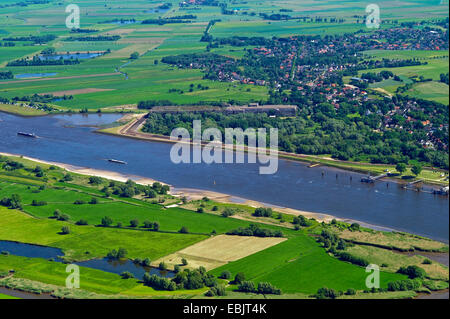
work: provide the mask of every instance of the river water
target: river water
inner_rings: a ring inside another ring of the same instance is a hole
[[[325,167],[309,168],[303,163],[280,159],[278,172],[273,175],[259,175],[259,164],[173,164],[170,159],[171,144],[136,140],[93,133],[94,129],[90,126],[110,123],[118,119],[120,115],[107,114],[99,115],[62,115],[32,118],[26,118],[0,113],[0,152],[16,153],[45,160],[65,163],[83,167],[115,171],[125,174],[137,175],[156,179],[170,184],[178,188],[194,188],[218,192],[280,206],[302,210],[333,215],[342,218],[357,220],[374,225],[409,232],[447,242],[449,237],[449,202],[448,197],[404,190],[393,182],[380,181],[373,184],[360,183],[360,174]],[[34,133],[41,138],[36,139],[21,137],[16,134],[20,131]],[[109,157],[125,161],[129,165],[119,165],[108,162]]]

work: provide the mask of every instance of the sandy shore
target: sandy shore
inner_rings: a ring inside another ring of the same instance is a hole
[[[302,215],[308,218],[313,218],[321,222],[329,222],[333,219],[349,223],[357,222],[362,226],[376,230],[385,231],[393,231],[395,230],[387,227],[373,225],[359,221],[350,219],[340,218],[332,215],[289,208],[243,198],[227,194],[205,190],[186,188],[176,188],[169,184],[149,178],[140,176],[124,174],[116,172],[104,170],[81,167],[63,163],[47,161],[35,158],[15,154],[0,152],[0,155],[16,157],[20,157],[35,162],[60,167],[70,172],[90,176],[95,176],[121,182],[125,182],[130,179],[138,184],[145,185],[153,184],[155,182],[171,186],[170,194],[174,196],[181,197],[185,196],[190,200],[198,200],[207,197],[215,201],[223,203],[229,203],[240,204],[252,207],[264,207],[271,208],[279,212],[296,216]]]

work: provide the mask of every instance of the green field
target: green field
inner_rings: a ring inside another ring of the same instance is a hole
[[[367,275],[364,268],[342,262],[330,256],[315,243],[313,239],[307,236],[298,236],[271,248],[213,270],[212,273],[219,276],[222,271],[228,270],[234,274],[239,272],[243,272],[248,280],[256,282],[263,282],[268,281],[281,289],[286,293],[300,292],[310,294],[315,293],[320,287],[326,287],[338,290],[345,290],[349,288],[353,288],[357,290],[365,290],[365,279]],[[385,288],[389,281],[398,280],[404,277],[400,275],[381,272],[380,276],[381,286]]]
[[[391,94],[395,94],[397,88],[408,83],[412,83],[411,78],[417,78],[422,76],[426,79],[433,79],[429,82],[415,83],[412,88],[403,94],[418,98],[431,100],[448,105],[449,101],[449,88],[447,84],[439,82],[440,74],[448,73],[449,65],[449,51],[392,51],[373,50],[363,52],[370,59],[376,58],[379,59],[385,58],[405,60],[414,58],[422,62],[427,62],[427,65],[412,66],[393,68],[383,68],[370,70],[370,72],[378,73],[384,70],[388,70],[399,76],[403,82],[398,82],[391,79],[376,83],[370,84],[370,88],[381,88]],[[359,75],[369,72],[368,71],[359,71]]]
[[[66,16],[64,10],[69,1],[20,7],[0,8],[0,36],[26,36],[32,34],[54,34],[61,37],[44,46],[37,46],[27,42],[18,42],[16,47],[0,47],[0,71],[10,70],[16,75],[28,73],[58,73],[48,79],[30,79],[0,80],[0,94],[8,98],[33,94],[61,92],[84,89],[108,89],[105,91],[74,95],[74,100],[54,102],[59,106],[68,109],[117,107],[136,104],[140,101],[149,99],[168,100],[174,103],[203,103],[234,100],[244,103],[268,100],[267,87],[223,83],[204,80],[200,70],[182,70],[155,62],[167,55],[186,53],[204,52],[207,44],[199,41],[209,21],[213,19],[221,19],[209,32],[213,37],[246,36],[287,36],[303,34],[325,35],[357,31],[365,26],[353,16],[365,14],[366,3],[332,0],[315,1],[271,0],[263,3],[255,0],[234,2],[228,6],[238,12],[233,15],[223,15],[218,7],[200,6],[180,8],[176,0],[167,0],[174,5],[166,13],[153,10],[162,2],[138,0],[127,1],[126,9],[119,0],[110,1],[106,4],[90,0],[77,1],[82,10],[81,27],[99,30],[95,35],[120,35],[121,39],[114,42],[98,41],[92,42],[64,41],[71,34],[64,24]],[[439,0],[429,1],[410,0],[400,3],[384,0],[379,2],[384,19],[406,21],[446,17],[448,5],[441,5]],[[55,66],[5,67],[8,61],[36,54],[46,47],[53,47],[59,52],[85,52],[111,49],[111,54],[85,61],[77,65]],[[155,25],[105,23],[113,18],[142,20],[177,16],[192,13],[198,17],[191,23]],[[293,10],[288,14],[295,17],[334,17],[346,19],[344,23],[305,22],[295,19],[287,21],[268,21],[258,17],[260,13],[270,14],[279,13],[281,9]],[[211,51],[240,59],[244,52],[239,49],[224,47]],[[190,83],[208,86],[209,90],[188,91]],[[439,101],[447,101],[440,91],[430,98]],[[130,62],[129,57],[135,51],[141,55],[139,59]],[[128,79],[122,74],[108,75],[117,71],[127,74]],[[90,76],[81,78],[65,78],[74,76]],[[185,91],[168,93],[172,89]]]

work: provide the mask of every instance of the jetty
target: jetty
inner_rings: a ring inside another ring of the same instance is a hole
[[[388,173],[384,173],[377,176],[372,177],[372,176],[365,177],[361,178],[361,182],[368,183],[374,183],[375,181],[388,176]]]

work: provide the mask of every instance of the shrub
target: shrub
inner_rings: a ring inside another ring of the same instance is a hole
[[[59,218],[61,214],[60,210],[56,209],[53,214],[53,218],[59,219],[57,218]]]
[[[258,282],[257,292],[260,294],[271,294],[280,295],[282,294],[281,290],[275,287],[270,283],[266,282],[260,282],[259,284]]]
[[[83,219],[80,219],[80,220],[76,222],[76,225],[84,226],[89,224],[88,223],[87,220]]]
[[[252,215],[256,217],[272,217],[273,212],[271,208],[256,208],[253,214]]]
[[[228,208],[225,208],[223,212],[222,211],[221,215],[226,218],[227,217],[233,216],[235,214],[235,210],[231,208],[227,207]]]
[[[420,280],[415,279],[415,280],[410,279],[406,279],[404,280],[400,280],[388,283],[388,290],[391,291],[402,291],[415,290],[419,288],[420,288],[421,284]]]
[[[133,227],[134,228],[138,226],[139,225],[139,221],[136,219],[134,219],[130,221],[130,227]]]
[[[112,225],[113,221],[110,217],[106,216],[104,217],[103,217],[101,221],[101,225],[105,227],[108,227]]]
[[[337,255],[340,260],[349,262],[363,267],[367,267],[369,264],[370,263],[366,260],[362,258],[354,256],[346,252],[341,252],[337,254]]]
[[[98,204],[98,199],[95,197],[93,197],[89,203],[90,204],[94,205],[97,204]]]
[[[63,221],[68,221],[70,218],[70,216],[66,214],[61,214],[58,218],[58,220]]]
[[[123,248],[119,248],[118,250],[114,249],[109,252],[108,251],[107,258],[110,259],[121,259],[125,258],[127,254],[127,250]]]
[[[31,204],[33,206],[46,206],[47,204],[47,202],[45,201],[41,201],[33,200]]]
[[[93,185],[98,185],[102,184],[103,181],[102,178],[96,176],[92,176],[90,177],[89,178],[89,183]]]
[[[74,203],[76,205],[82,205],[86,203],[85,201],[81,200],[75,200]]]
[[[125,271],[120,274],[122,278],[123,279],[127,279],[134,278],[134,275],[131,273],[127,271]]]
[[[250,281],[243,281],[239,284],[238,289],[238,291],[243,292],[251,293],[255,293],[257,291],[254,283]]]
[[[432,264],[432,261],[429,259],[428,258],[424,259],[425,260],[421,263],[424,264]]]
[[[234,284],[238,284],[238,285],[242,283],[244,280],[245,282],[245,277],[244,273],[240,272],[238,273],[237,273],[235,277],[233,282]]]
[[[204,213],[204,208],[203,207],[199,207],[197,210],[198,213]]]
[[[183,266],[187,266],[188,265],[188,261],[184,258],[182,258],[181,261]]]
[[[61,229],[61,234],[65,235],[70,234],[71,231],[69,227],[67,226],[63,226]]]
[[[338,297],[338,294],[335,290],[324,287],[319,289],[318,290],[315,296],[318,299],[334,299]]]
[[[180,272],[181,270],[180,266],[179,265],[175,265],[174,268],[174,273],[176,273],[176,274]]]
[[[344,293],[347,295],[356,295],[356,290],[352,288],[350,288]]]
[[[166,271],[167,267],[165,263],[164,262],[160,262],[158,267],[159,269],[164,271],[165,269]]]
[[[396,272],[398,273],[407,275],[410,279],[420,278],[421,279],[425,278],[426,274],[425,270],[415,265],[411,265],[413,266],[404,267],[400,267],[400,269]]]
[[[226,270],[224,271],[223,271],[219,277],[219,278],[224,279],[231,279],[232,276],[230,271]]]
[[[301,215],[300,215],[293,218],[293,223],[294,225],[298,225],[304,227],[306,227],[311,226],[311,222],[308,219]]]
[[[179,230],[179,234],[180,233],[186,234],[189,233],[188,228],[184,226],[181,226],[183,227]]]

